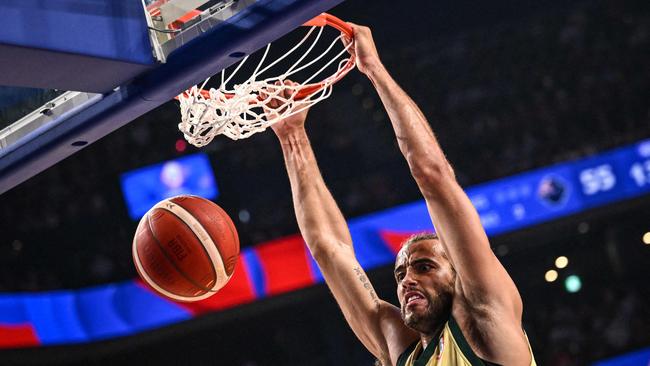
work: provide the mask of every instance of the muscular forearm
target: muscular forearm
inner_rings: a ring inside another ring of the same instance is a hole
[[[441,175],[453,177],[453,172],[444,155],[425,117],[417,105],[401,88],[390,75],[383,66],[379,65],[368,72],[368,77],[374,85],[383,103],[393,125],[400,149],[407,161],[414,177],[424,194],[437,187],[426,184],[428,179]]]
[[[347,225],[331,194],[324,183],[309,141],[304,129],[298,129],[280,138],[281,145],[292,190],[295,213],[302,234],[310,249],[315,256],[323,250],[322,246],[337,243],[351,245],[351,240]]]
[[[466,295],[476,303],[486,302],[507,302],[507,306],[515,313],[521,308],[519,296],[511,280],[492,252],[478,215],[471,202],[456,181],[453,172],[442,151],[425,117],[417,106],[390,76],[385,68],[381,67],[367,74],[375,86],[389,115],[397,137],[400,148],[410,166],[412,174],[423,194],[428,206],[430,215],[447,254],[465,287]]]

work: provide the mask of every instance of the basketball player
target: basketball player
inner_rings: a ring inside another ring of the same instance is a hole
[[[384,365],[536,365],[521,323],[522,301],[514,283],[493,253],[476,211],[457,181],[425,117],[416,105],[391,77],[380,60],[369,28],[352,24],[356,41],[351,52],[357,56],[357,68],[367,76],[375,87],[390,117],[399,146],[422,193],[437,234],[421,234],[412,237],[404,243],[397,256],[394,271],[400,308],[379,299],[363,270],[355,258],[351,238],[345,220],[324,183],[304,127],[307,111],[289,117],[272,126],[280,141],[291,185],[295,211],[301,232],[326,281],[352,330],[369,351]],[[289,83],[285,91],[287,97],[293,84]]]

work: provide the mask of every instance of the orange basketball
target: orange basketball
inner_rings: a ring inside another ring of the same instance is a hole
[[[141,278],[159,293],[173,300],[187,302],[197,301],[209,297],[225,285],[233,274],[239,253],[239,238],[232,220],[218,205],[206,199],[196,196],[182,195],[163,200],[150,209],[141,220],[136,231],[132,249],[135,266]]]

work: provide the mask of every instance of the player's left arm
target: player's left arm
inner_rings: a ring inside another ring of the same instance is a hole
[[[415,103],[391,77],[380,61],[369,28],[352,25],[355,32],[355,50],[358,68],[366,74],[374,85],[390,117],[400,148],[425,199],[433,223],[449,258],[456,271],[464,302],[486,344],[481,353],[490,361],[502,364],[525,364],[531,357],[521,329],[522,301],[515,284],[492,251],[478,214],[468,197],[458,183],[453,171],[424,115]]]

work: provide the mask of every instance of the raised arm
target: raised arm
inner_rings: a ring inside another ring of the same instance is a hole
[[[351,237],[346,222],[324,182],[304,127],[307,110],[279,122],[272,127],[280,141],[291,186],[296,217],[302,234],[312,255],[318,264],[328,285],[351,328],[367,349],[385,365],[395,364],[399,355],[417,336],[403,324],[397,307],[378,298],[364,271],[355,258]]]
[[[420,109],[392,78],[380,61],[370,30],[365,27],[352,25],[355,33],[355,51],[359,70],[368,76],[378,92],[393,125],[400,149],[407,161],[412,174],[425,199],[430,215],[442,244],[457,273],[458,282],[457,288],[466,301],[466,309],[479,333],[484,334],[479,341],[486,343],[481,353],[491,361],[501,364],[525,364],[526,357],[530,358],[521,327],[522,302],[519,293],[510,277],[493,253],[475,208],[456,180],[452,169],[440,147],[434,134]]]

